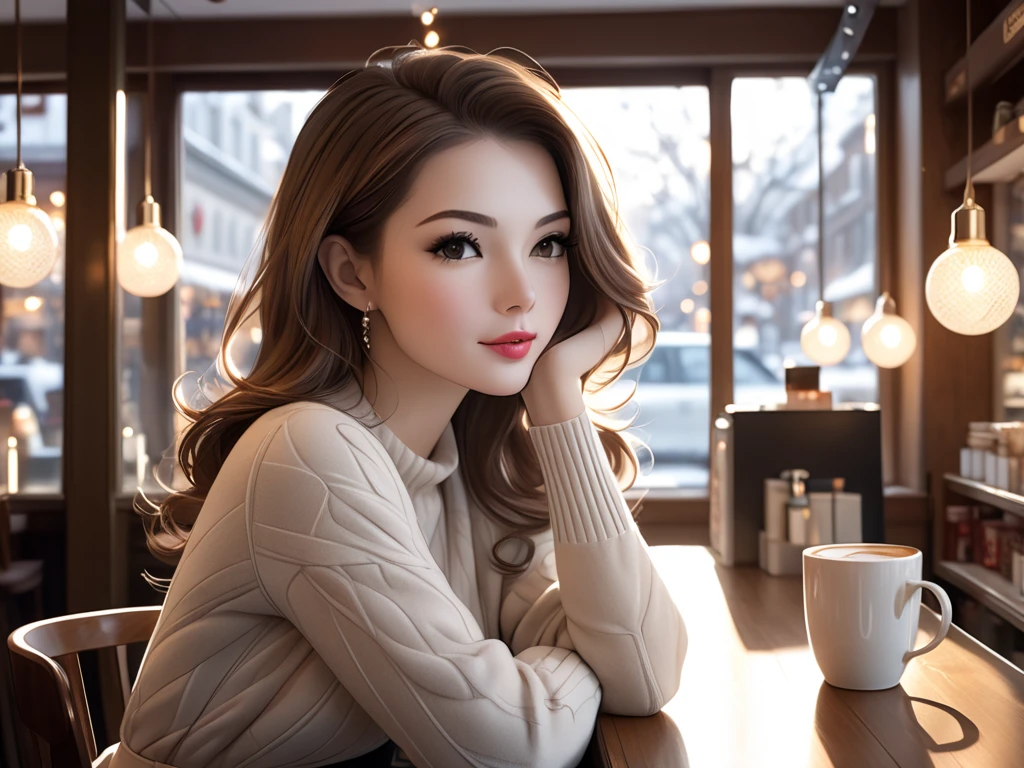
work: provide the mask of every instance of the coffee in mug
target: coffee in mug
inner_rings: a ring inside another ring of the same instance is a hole
[[[805,549],[803,554],[804,601],[806,626],[812,651],[826,681],[835,687],[859,690],[882,690],[897,686],[909,660],[934,649],[946,635],[952,619],[951,604],[945,591],[934,583],[921,581],[922,555],[916,548],[897,545],[861,543],[826,545]],[[918,631],[922,587],[936,594],[942,609],[941,624],[935,637],[921,649],[913,649]]]

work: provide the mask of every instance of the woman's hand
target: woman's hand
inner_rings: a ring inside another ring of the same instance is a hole
[[[534,425],[553,424],[573,419],[584,411],[581,377],[601,362],[618,340],[623,328],[623,321],[618,305],[603,297],[599,300],[599,310],[594,322],[585,329],[545,350],[534,366],[531,376],[522,394],[531,421]]]

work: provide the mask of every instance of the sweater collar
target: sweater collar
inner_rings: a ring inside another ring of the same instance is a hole
[[[362,423],[376,435],[393,461],[410,495],[414,496],[419,492],[437,486],[450,476],[458,466],[458,453],[452,423],[448,423],[429,457],[421,457],[404,444],[379,417],[363,394],[358,382],[353,378],[329,399],[330,404],[348,413]]]

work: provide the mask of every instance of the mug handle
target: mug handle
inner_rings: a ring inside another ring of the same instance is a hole
[[[919,588],[929,589],[937,598],[941,607],[941,624],[934,637],[931,641],[921,648],[908,651],[904,656],[904,663],[915,657],[932,651],[945,637],[951,625],[952,611],[951,603],[947,594],[943,588],[934,583],[926,581],[907,581],[906,586],[907,600],[914,591]]]

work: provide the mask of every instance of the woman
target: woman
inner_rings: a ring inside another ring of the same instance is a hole
[[[226,339],[258,312],[263,341],[251,371],[202,411],[178,405],[192,421],[177,454],[192,489],[169,496],[146,520],[153,553],[178,564],[121,726],[121,743],[103,758],[112,766],[247,767],[409,764],[420,766],[571,766],[581,759],[599,712],[651,715],[676,693],[687,641],[683,622],[655,571],[616,481],[635,478],[636,456],[613,426],[594,427],[581,390],[596,390],[649,353],[658,324],[641,277],[579,134],[570,128],[555,85],[537,65],[517,56],[390,48],[327,92],[301,130],[270,212],[258,275],[242,302],[229,313]]]

